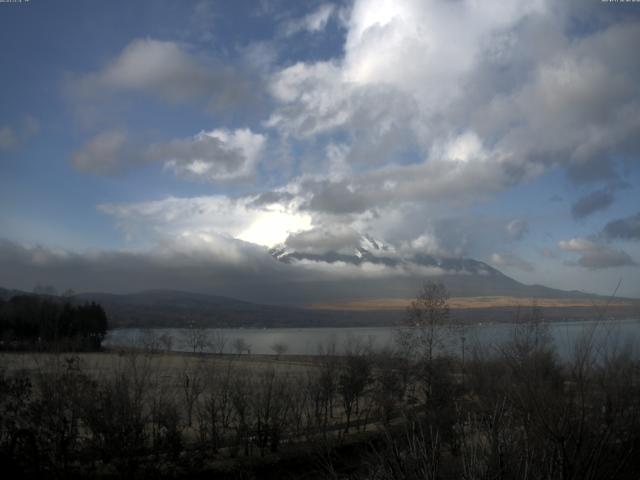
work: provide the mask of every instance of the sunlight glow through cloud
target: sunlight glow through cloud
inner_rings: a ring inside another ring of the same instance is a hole
[[[250,226],[237,235],[236,238],[256,244],[268,247],[272,247],[285,241],[289,235],[308,230],[312,227],[312,220],[310,215],[288,212],[283,209],[274,209],[265,211],[257,215],[256,219],[252,222]]]

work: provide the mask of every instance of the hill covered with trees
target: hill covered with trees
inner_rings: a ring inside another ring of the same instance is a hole
[[[73,304],[56,297],[23,294],[13,296],[7,300],[0,298],[0,349],[31,349],[46,350],[54,348],[77,350],[95,350],[99,349],[108,327],[107,315],[101,306],[94,302],[79,304]]]

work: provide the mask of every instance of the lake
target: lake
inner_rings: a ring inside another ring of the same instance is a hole
[[[287,345],[287,354],[318,354],[320,346],[325,346],[334,343],[338,352],[343,352],[346,344],[351,341],[365,342],[378,349],[392,345],[397,329],[393,327],[356,327],[352,328],[289,328],[245,329],[205,329],[210,337],[222,335],[226,340],[224,353],[234,353],[233,342],[240,338],[249,345],[252,354],[273,354],[272,345],[277,344]],[[635,319],[602,322],[588,321],[548,323],[549,332],[561,357],[569,358],[574,349],[576,341],[589,334],[597,346],[617,347],[630,346],[636,354],[640,351],[640,320]],[[461,353],[463,342],[468,353],[475,345],[492,348],[499,346],[510,338],[515,328],[515,324],[496,323],[467,326],[463,331],[447,332],[447,347],[451,353]],[[171,351],[192,351],[188,338],[190,330],[177,328],[147,329],[110,329],[103,344],[106,346],[141,347],[152,337],[157,338],[164,334],[171,338]],[[209,347],[205,347],[203,351],[214,351]]]

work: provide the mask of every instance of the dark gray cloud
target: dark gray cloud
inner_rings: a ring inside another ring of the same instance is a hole
[[[640,213],[624,218],[614,220],[607,223],[602,232],[604,236],[610,239],[640,240]]]
[[[227,237],[210,235],[205,239],[195,236],[167,239],[148,251],[97,251],[82,253],[72,253],[39,246],[25,246],[0,239],[0,286],[31,291],[36,284],[53,285],[59,292],[70,288],[78,292],[96,291],[122,293],[153,289],[174,289],[223,295],[256,302],[305,305],[312,302],[383,297],[409,298],[426,277],[443,275],[446,271],[434,265],[377,263],[367,260],[354,264],[343,261],[325,261],[318,258],[302,259],[289,263],[278,262],[265,248]],[[448,273],[452,287],[459,283],[459,288],[478,288],[478,280],[483,286],[486,281],[483,277],[474,281],[465,269]],[[310,240],[316,246],[328,239],[326,247],[349,243],[348,232],[340,239],[340,234]],[[298,238],[293,241],[303,244],[311,239]]]
[[[361,235],[353,229],[349,227],[337,227],[332,229],[322,228],[317,228],[295,234],[289,236],[285,242],[286,246],[297,252],[306,253],[323,254],[328,252],[347,253],[352,254],[360,245]]]
[[[366,197],[353,189],[345,182],[337,182],[323,181],[306,184],[313,193],[311,199],[302,208],[308,210],[333,214],[346,214],[363,212],[372,207],[371,202],[368,201]]]
[[[637,266],[637,264],[631,256],[623,250],[599,243],[595,240],[583,238],[576,238],[559,242],[559,248],[565,251],[576,253],[580,255],[578,260],[565,262],[569,266],[581,266],[590,270],[597,270],[611,268],[630,266]]]
[[[30,290],[37,283],[55,285],[60,291],[70,287],[79,292],[94,291],[121,292],[161,288],[216,292],[243,298],[252,298],[267,281],[278,283],[284,279],[284,267],[268,255],[265,249],[252,244],[220,236],[210,236],[207,241],[167,240],[150,251],[143,252],[109,251],[88,252],[83,254],[52,250],[42,246],[27,247],[0,239],[0,285]]]
[[[571,212],[573,217],[576,219],[582,219],[599,211],[607,209],[614,201],[615,197],[613,191],[609,188],[606,188],[594,191],[581,198],[573,204]]]

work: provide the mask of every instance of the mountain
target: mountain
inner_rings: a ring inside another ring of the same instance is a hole
[[[365,235],[359,241],[351,250],[333,251],[318,253],[307,251],[296,251],[285,245],[278,245],[270,250],[271,255],[280,262],[291,265],[309,263],[328,266],[348,266],[361,267],[372,266],[389,269],[389,274],[373,278],[361,278],[356,281],[342,281],[338,280],[311,282],[316,288],[316,295],[328,295],[319,301],[345,300],[350,298],[412,298],[423,281],[430,279],[444,282],[452,297],[505,296],[524,298],[591,298],[595,295],[577,291],[568,291],[551,288],[540,285],[526,285],[504,274],[495,268],[483,262],[469,258],[455,257],[441,257],[424,253],[400,254],[392,247]],[[340,298],[331,298],[337,289]]]
[[[395,322],[397,315],[381,312],[333,312],[282,306],[258,304],[221,296],[170,290],[153,290],[127,294],[85,293],[73,296],[73,302],[97,302],[105,308],[112,327],[184,327],[195,326],[229,328],[259,328],[331,326],[386,324]]]
[[[248,302],[231,297],[172,290],[152,290],[126,294],[84,293],[70,297],[73,302],[97,302],[105,308],[112,327],[187,327],[191,325],[214,327],[288,327],[389,325],[397,323],[402,317],[408,300],[414,297],[425,280],[443,281],[452,298],[452,313],[456,318],[467,321],[510,321],[517,317],[520,306],[531,305],[532,299],[537,299],[547,318],[593,318],[603,315],[593,304],[606,304],[606,298],[575,291],[566,291],[538,285],[525,285],[483,262],[468,258],[444,257],[418,252],[398,252],[394,248],[368,236],[362,236],[355,245],[335,251],[320,252],[307,249],[295,250],[283,244],[270,250],[272,257],[296,272],[305,271],[306,275],[294,280],[284,277],[246,291],[229,289],[232,295],[246,293]],[[618,304],[608,306],[606,316],[637,317],[640,307],[639,300],[619,299]],[[0,289],[0,298],[7,299],[24,291]]]
[[[171,290],[152,290],[128,294],[84,293],[71,297],[45,296],[52,301],[83,303],[94,301],[103,306],[109,319],[110,328],[134,327],[139,328],[166,327],[182,327],[255,328],[379,326],[396,325],[403,317],[406,303],[400,300],[391,307],[367,306],[354,309],[345,305],[331,308],[301,308],[253,303],[228,297]],[[491,322],[512,321],[517,318],[520,307],[530,305],[530,299],[524,299],[520,302],[504,302],[505,299],[485,299],[473,307],[455,306],[457,300],[452,298],[452,316],[458,320],[474,322]],[[572,318],[578,319],[601,318],[600,313],[591,303],[596,297],[570,302],[567,307],[560,302],[539,303],[548,320]],[[608,317],[637,318],[640,310],[640,301],[628,300],[610,306],[606,313]],[[15,295],[36,295],[28,292],[0,288],[0,297],[6,300]],[[553,298],[547,295],[533,298]],[[545,287],[540,287],[544,293],[548,293]],[[478,299],[470,299],[472,305]]]

